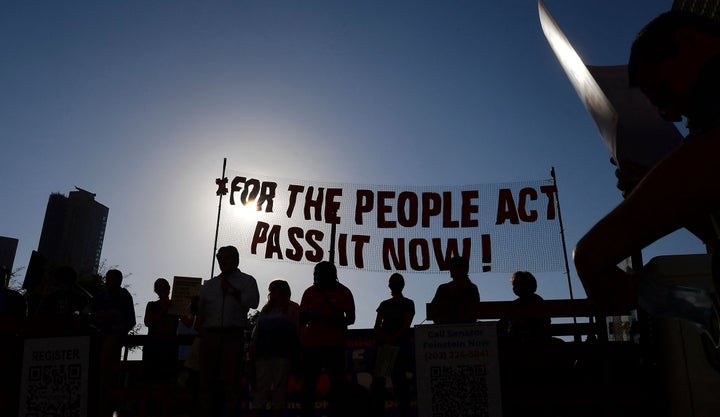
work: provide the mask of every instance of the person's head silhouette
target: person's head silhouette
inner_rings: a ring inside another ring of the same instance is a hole
[[[315,265],[313,276],[314,278],[314,284],[321,288],[326,288],[334,286],[336,282],[338,282],[337,270],[334,264],[327,261],[323,261]]]
[[[450,276],[454,279],[462,279],[468,277],[469,268],[469,264],[468,260],[464,257],[460,256],[456,256],[451,258],[449,262],[450,270]]]
[[[535,293],[537,289],[537,281],[533,274],[527,271],[518,271],[513,273],[510,280],[511,282],[514,294],[519,297],[523,297],[531,295]]]

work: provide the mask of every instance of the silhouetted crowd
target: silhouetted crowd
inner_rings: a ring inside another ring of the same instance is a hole
[[[239,269],[239,253],[234,246],[219,248],[216,257],[221,272],[203,284],[180,315],[173,307],[170,282],[163,278],[156,279],[153,288],[158,300],[147,302],[143,320],[148,332],[142,348],[143,383],[148,395],[135,407],[138,415],[157,414],[170,415],[172,389],[184,389],[192,393],[191,408],[186,414],[197,416],[236,416],[247,410],[253,416],[281,416],[288,405],[288,381],[291,374],[302,377],[301,416],[314,416],[318,394],[327,399],[329,413],[338,416],[366,415],[382,416],[385,411],[388,381],[397,402],[396,416],[410,416],[413,388],[408,375],[414,368],[413,358],[412,321],[416,313],[414,301],[403,295],[405,280],[401,274],[395,272],[387,279],[391,297],[379,303],[374,328],[377,356],[370,389],[365,390],[347,382],[348,368],[345,353],[348,340],[348,329],[355,321],[355,301],[351,290],[340,282],[335,264],[325,261],[316,264],[313,273],[313,284],[304,291],[299,304],[293,301],[289,283],[281,278],[270,281],[266,303],[260,307],[260,296],[255,278]],[[46,334],[61,336],[93,334],[99,339],[99,371],[98,406],[100,415],[122,414],[122,404],[110,394],[117,377],[115,373],[128,334],[135,333],[136,321],[132,295],[122,286],[123,274],[112,268],[99,281],[101,285],[92,293],[78,284],[75,269],[60,266],[53,275],[53,289],[37,302],[33,313],[28,315],[28,303],[20,293],[8,288],[7,280],[0,297],[0,313],[7,318],[37,317],[47,321]],[[469,279],[469,261],[461,256],[449,259],[450,281],[439,286],[428,307],[436,324],[475,323],[474,307],[480,302],[478,287]],[[499,322],[500,337],[538,340],[549,336],[549,320],[516,320],[511,316]],[[535,293],[537,284],[532,274],[520,271],[511,278],[518,309],[530,308],[543,299]],[[320,392],[317,387],[324,374],[327,380],[328,391]],[[179,336],[191,336],[184,344]]]
[[[260,309],[254,325],[247,314],[260,306],[256,278],[240,270],[238,250],[228,245],[216,253],[221,273],[206,282],[183,316],[171,313],[170,284],[159,278],[153,288],[159,299],[147,304],[144,319],[148,332],[142,355],[147,389],[180,383],[194,392],[191,414],[199,416],[236,416],[243,410],[243,378],[250,382],[253,414],[280,416],[288,403],[288,377],[293,371],[302,374],[302,416],[314,416],[320,378],[324,373],[329,381],[328,403],[331,416],[383,415],[387,381],[391,381],[401,417],[408,415],[412,392],[406,374],[410,369],[411,325],[415,312],[414,302],[403,295],[404,278],[396,272],[389,277],[390,298],[379,303],[375,325],[377,359],[368,401],[350,401],[363,396],[348,385],[345,352],[349,326],[355,322],[355,303],[352,292],[340,282],[334,264],[322,261],[314,267],[314,283],[304,291],[299,304],[291,300],[290,286],[283,279],[270,282],[267,301]],[[689,133],[687,140],[655,167],[636,167],[641,174],[633,177],[628,161],[618,161],[618,185],[626,199],[583,237],[575,249],[575,265],[590,301],[601,307],[642,307],[652,314],[689,319],[704,330],[703,346],[717,357],[720,345],[718,288],[720,284],[720,268],[715,268],[713,294],[708,293],[707,310],[688,309],[663,294],[670,292],[642,276],[619,269],[617,263],[664,235],[684,226],[713,249],[720,243],[716,161],[719,149],[718,70],[720,63],[720,38],[717,21],[691,12],[670,11],[658,17],[642,30],[633,45],[629,65],[630,84],[641,89],[666,120],[679,121],[685,116]],[[106,417],[119,410],[111,393],[115,370],[127,335],[137,326],[132,295],[122,286],[123,274],[115,268],[96,280],[98,285],[91,292],[78,285],[76,271],[69,267],[57,268],[47,287],[29,297],[7,287],[11,272],[2,268],[3,285],[0,291],[0,319],[4,340],[0,357],[3,373],[0,415],[12,415],[16,408],[7,398],[18,398],[19,345],[11,342],[27,329],[18,328],[23,319],[35,319],[35,335],[50,336],[93,335],[99,341],[98,414]],[[520,270],[510,278],[517,299],[498,327],[501,342],[528,343],[551,341],[549,319],[526,314],[542,303],[533,274]],[[477,286],[468,278],[468,259],[450,259],[450,281],[439,286],[427,310],[436,324],[475,323],[474,307],[481,301]],[[179,346],[177,335],[192,336],[192,344]],[[147,403],[140,414],[157,405]],[[720,258],[713,251],[715,267]]]

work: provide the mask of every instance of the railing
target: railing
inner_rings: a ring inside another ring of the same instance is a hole
[[[605,318],[595,314],[587,300],[546,300],[541,308],[526,312],[530,316],[577,319],[577,323],[553,323],[550,330],[554,336],[573,336],[571,341],[546,343],[507,343],[501,339],[499,349],[504,416],[539,415],[595,416],[646,415],[653,410],[659,380],[643,346],[630,342],[608,341]],[[146,335],[127,336],[122,359],[116,365],[117,378],[111,394],[113,400],[141,404],[150,400],[163,399],[163,415],[173,415],[166,408],[171,404],[191,407],[192,393],[187,388],[171,384],[150,389],[142,383],[143,367],[141,360],[129,360],[128,349],[135,346],[142,346],[149,340]],[[25,338],[59,335],[58,325],[68,325],[68,321],[29,319],[0,322],[0,328],[5,340],[3,366],[18,365],[22,362],[22,343]],[[372,329],[352,329],[348,352],[349,363],[353,364],[355,373],[371,373],[374,342]],[[497,320],[505,317],[512,306],[512,301],[481,302],[475,310],[478,321]],[[0,405],[17,399],[17,392],[0,392]],[[20,373],[3,368],[3,378],[16,378],[3,385],[16,384]],[[194,336],[184,335],[177,338],[179,344],[191,344]],[[87,328],[87,322],[74,322],[76,332]],[[290,409],[286,416],[299,415],[298,409]],[[368,360],[362,363],[354,361],[358,357],[364,357]],[[628,313],[619,311],[612,314],[623,315]],[[432,319],[432,310],[426,315]],[[578,336],[586,337],[583,342]],[[367,350],[359,355],[361,349]]]
[[[511,313],[515,319],[544,317],[555,318],[580,318],[586,320],[582,322],[564,323],[552,323],[550,331],[553,336],[591,336],[603,341],[607,340],[607,328],[604,321],[607,316],[616,316],[629,315],[628,311],[621,310],[604,312],[602,315],[597,313],[587,299],[575,299],[571,300],[559,299],[544,300],[537,305],[533,305],[532,309],[518,310],[512,301],[483,301],[473,307],[474,317],[478,320],[499,320],[508,317]],[[426,320],[433,320],[436,314],[433,304],[426,303]]]

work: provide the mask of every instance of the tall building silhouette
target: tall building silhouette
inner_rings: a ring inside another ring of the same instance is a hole
[[[45,258],[50,266],[70,265],[83,275],[97,273],[99,266],[109,208],[95,201],[95,194],[77,187],[75,191],[71,191],[68,196],[58,193],[51,194],[49,198],[38,248],[38,252]]]
[[[6,268],[10,271],[12,271],[18,243],[18,239],[2,236],[0,236],[0,266],[4,266]]]

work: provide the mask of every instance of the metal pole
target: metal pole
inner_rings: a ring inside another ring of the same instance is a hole
[[[220,219],[222,202],[223,194],[221,193],[219,197],[216,225],[213,251],[212,258],[212,264],[210,278],[214,277],[215,256],[217,249],[217,244],[219,228]],[[226,163],[226,158],[223,158],[223,163],[221,179],[225,179]]]
[[[555,172],[554,167],[551,167],[551,176],[553,180],[553,184],[555,188],[555,200],[557,208],[558,218],[559,223],[564,257],[567,278],[568,280],[568,284],[570,299],[573,300],[574,298],[570,276],[569,262],[568,258],[562,218],[561,214],[557,184]]]
[[[554,167],[551,167],[551,175],[553,182],[555,190],[555,201],[557,209],[563,252],[567,279],[570,299],[574,301],[574,298],[571,281],[569,263],[566,242],[564,233],[564,229],[560,207],[559,196],[556,177]],[[573,322],[576,326],[577,322],[577,318],[573,315]],[[576,341],[579,341],[581,335],[577,334],[575,336]]]
[[[331,223],[331,231],[329,255],[329,262],[334,263],[335,251],[336,229],[336,225],[335,223]],[[337,211],[333,212],[336,216],[337,212]]]

